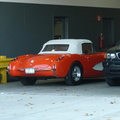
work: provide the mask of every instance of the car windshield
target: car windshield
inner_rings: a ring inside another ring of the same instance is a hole
[[[44,49],[43,48],[43,52],[48,51],[67,51],[69,47],[69,44],[49,44],[51,45],[46,45]]]

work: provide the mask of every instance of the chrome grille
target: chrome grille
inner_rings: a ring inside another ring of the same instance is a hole
[[[118,59],[120,60],[120,52],[119,52],[117,53],[116,54]]]

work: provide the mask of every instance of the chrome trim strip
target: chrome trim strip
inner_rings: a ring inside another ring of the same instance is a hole
[[[35,69],[35,71],[52,71],[52,69]],[[25,69],[18,69],[21,71],[25,71]]]
[[[55,69],[35,69],[35,71],[52,71],[54,75],[54,76],[58,78],[58,77],[55,72],[57,70]],[[17,70],[24,71],[25,71],[25,69],[19,69]]]
[[[53,69],[35,69],[35,71],[51,71]]]

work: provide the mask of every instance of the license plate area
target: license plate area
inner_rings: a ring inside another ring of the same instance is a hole
[[[28,74],[34,74],[35,73],[35,69],[33,68],[25,68],[25,73]]]

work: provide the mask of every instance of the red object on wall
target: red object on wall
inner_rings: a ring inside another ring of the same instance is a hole
[[[101,21],[102,19],[102,18],[99,14],[97,17],[97,21]]]

